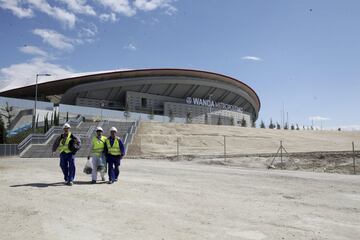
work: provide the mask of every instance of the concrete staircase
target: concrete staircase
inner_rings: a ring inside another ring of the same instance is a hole
[[[76,154],[77,157],[84,157],[88,156],[90,152],[91,140],[97,126],[101,126],[104,130],[104,135],[109,137],[109,129],[114,126],[118,129],[118,135],[123,141],[126,140],[126,145],[132,140],[127,136],[131,135],[131,131],[134,131],[135,122],[116,122],[108,121],[106,122],[101,122],[97,123],[91,122],[82,122],[77,126],[72,126],[72,133],[80,138],[82,142],[82,146],[80,150]],[[22,152],[20,156],[24,158],[44,158],[51,157],[52,150],[52,146],[59,134],[53,134],[46,143],[42,144],[33,144]],[[56,152],[56,157],[58,154]]]

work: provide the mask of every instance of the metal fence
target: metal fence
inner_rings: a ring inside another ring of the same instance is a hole
[[[17,156],[19,154],[18,145],[16,144],[0,144],[0,157],[11,156]]]
[[[164,157],[174,159],[180,159],[201,161],[205,163],[214,164],[232,165],[242,167],[260,167],[272,169],[302,170],[309,171],[350,174],[360,174],[360,151],[353,142],[346,142],[337,145],[330,142],[327,146],[323,146],[325,141],[320,141],[313,146],[303,143],[299,147],[299,144],[293,141],[275,141],[277,140],[256,136],[238,136],[206,135],[197,135],[186,132],[187,135],[176,136],[178,135],[153,136],[146,134],[139,134],[133,143],[138,146],[134,155],[138,155],[142,157]]]

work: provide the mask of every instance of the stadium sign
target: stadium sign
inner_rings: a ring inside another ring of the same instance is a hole
[[[202,106],[215,108],[219,109],[232,111],[239,112],[243,112],[243,109],[240,107],[228,104],[221,102],[216,102],[212,100],[208,99],[204,99],[192,97],[187,97],[186,99],[186,103],[188,104]]]

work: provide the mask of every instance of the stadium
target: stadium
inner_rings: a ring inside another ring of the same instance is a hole
[[[112,71],[74,77],[38,84],[38,100],[58,104],[72,105],[113,110],[166,116],[172,118],[186,118],[194,123],[201,123],[231,125],[240,125],[244,120],[249,127],[258,117],[260,106],[260,99],[254,90],[246,84],[236,79],[221,74],[204,71],[185,69],[142,69],[138,70]],[[1,92],[0,96],[21,99],[34,100],[36,84]]]

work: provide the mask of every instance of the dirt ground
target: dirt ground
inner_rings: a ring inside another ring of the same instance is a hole
[[[360,176],[296,171],[284,171],[242,168],[235,166],[201,164],[191,161],[177,161],[125,159],[122,163],[120,181],[112,185],[100,183],[95,185],[88,184],[89,176],[81,172],[86,159],[77,159],[77,182],[73,187],[62,185],[62,176],[57,159],[37,159],[1,158],[0,163],[0,239],[74,239],[78,240],[115,239],[247,239],[251,240],[280,239],[360,239]]]
[[[284,154],[281,162],[280,155],[271,154],[227,155],[226,158],[222,155],[215,156],[195,155],[165,156],[154,158],[155,159],[164,159],[172,161],[189,161],[200,164],[213,165],[221,165],[233,167],[252,168],[265,169],[269,168],[277,170],[284,170],[305,171],[320,172],[344,174],[353,174],[360,175],[360,153],[346,152],[308,152],[306,153],[298,153]]]

